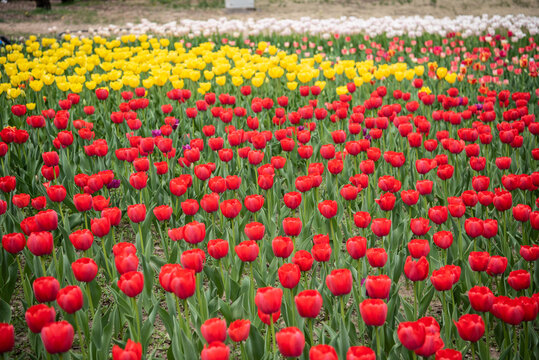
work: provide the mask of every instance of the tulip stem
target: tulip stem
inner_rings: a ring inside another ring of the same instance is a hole
[[[443,323],[445,330],[446,328],[446,342],[449,343],[451,339],[450,338],[450,325],[449,323],[450,321],[447,306],[445,292],[443,291],[442,290],[441,294],[443,306],[443,313],[445,316],[444,325]]]
[[[518,352],[518,338],[517,325],[514,325],[513,328],[513,340],[514,350],[515,356]]]
[[[310,334],[311,348],[314,344],[313,325],[313,318],[309,318],[308,321],[309,330]]]
[[[59,267],[57,258],[55,249],[54,242],[53,243],[52,252],[53,256],[53,260],[55,265],[56,273],[58,278],[61,278],[60,273],[60,267]]]
[[[135,298],[133,296],[131,299],[133,310],[135,313],[136,322],[137,326],[137,332],[138,342],[141,342],[141,333],[140,316],[136,302]]]
[[[341,317],[342,315],[343,324],[346,324],[345,318],[344,305],[344,295],[343,295],[339,297],[340,299]]]
[[[40,255],[39,259],[41,264],[41,267],[43,272],[43,276],[47,276],[46,272],[46,268],[42,257]]]
[[[413,352],[412,350],[413,360],[417,360],[417,355],[414,350]]]
[[[94,314],[94,310],[92,298],[90,290],[90,286],[89,283],[86,283],[86,290],[89,304],[90,310],[92,317]]]
[[[142,253],[144,257],[145,255],[145,251],[143,241],[143,236],[142,231],[141,224],[140,221],[138,225],[140,237],[140,242],[142,250]]]
[[[201,320],[205,320],[205,312],[203,306],[201,295],[200,286],[201,288],[201,277],[200,273],[197,273],[196,276],[196,291],[197,301],[199,304],[199,308],[201,319]]]
[[[189,329],[190,325],[190,317],[189,306],[187,300],[188,299],[183,299],[184,310],[185,314],[186,324],[186,330],[187,330]],[[188,331],[187,332],[188,337],[191,339],[191,333],[192,332]]]
[[[379,359],[384,358],[381,355],[380,337],[380,327],[378,326],[376,326],[376,339],[377,353],[377,357],[381,358]]]
[[[253,266],[253,262],[250,262],[249,264],[250,276],[250,299],[251,309],[250,307],[251,315],[255,316],[254,315],[255,313],[254,309],[255,307],[254,300],[254,285]]]
[[[472,342],[471,345],[472,356],[472,360],[475,360],[475,343]]]
[[[270,322],[270,327],[272,342],[272,346],[273,352],[275,355],[276,351],[275,335],[274,331],[273,314],[269,314]]]
[[[79,340],[79,344],[83,355],[83,358],[86,358],[86,354],[85,347],[82,337],[80,327],[78,320],[77,314],[75,312],[74,316],[75,326],[76,326]]]
[[[413,284],[414,302],[414,319],[415,321],[418,317],[418,301],[417,297],[418,297],[417,293],[418,291],[417,286],[417,282],[414,281]]]
[[[112,279],[113,276],[109,266],[109,263],[108,258],[106,252],[107,254],[105,247],[105,237],[101,238],[101,243],[104,259],[105,264],[107,272],[109,275],[109,279]]]

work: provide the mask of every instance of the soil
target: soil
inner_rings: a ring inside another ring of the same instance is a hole
[[[438,2],[434,0],[351,0],[347,1],[333,0],[320,1],[316,0],[255,0],[256,10],[234,11],[223,8],[221,0],[78,0],[69,4],[63,4],[58,0],[51,0],[52,11],[36,9],[34,1],[24,0],[8,0],[8,3],[0,3],[0,35],[17,36],[32,34],[45,34],[87,29],[91,26],[106,24],[124,25],[128,23],[138,23],[144,18],[159,23],[165,23],[183,18],[202,19],[225,17],[238,19],[274,17],[279,18],[299,19],[303,17],[320,18],[338,18],[342,16],[353,16],[362,18],[392,16],[417,16],[453,17],[460,15],[495,15],[522,14],[539,16],[539,0],[451,0]]]

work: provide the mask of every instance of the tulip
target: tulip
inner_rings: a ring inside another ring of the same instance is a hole
[[[287,264],[283,264],[278,270],[278,274],[279,280],[281,284],[284,288],[291,289],[297,286],[300,280],[301,275],[299,266],[295,264],[289,263]]]
[[[95,277],[97,275],[98,267],[94,260],[90,258],[80,258],[71,264],[72,270],[76,279],[81,282],[91,282]]]
[[[417,349],[421,347],[424,343],[426,334],[425,330],[425,326],[420,322],[401,322],[398,327],[397,332],[398,337],[403,346],[412,351]]]
[[[58,304],[66,313],[72,314],[81,309],[83,305],[83,295],[80,287],[76,286],[67,286],[59,291],[56,298]]]
[[[462,360],[462,355],[460,351],[452,349],[441,349],[436,352],[435,356],[435,360]]]
[[[481,286],[473,286],[468,292],[468,298],[470,302],[471,307],[476,311],[481,312],[489,312],[493,304],[495,297],[491,290],[487,287]]]
[[[430,251],[430,246],[428,240],[420,239],[412,239],[408,244],[407,246],[410,253],[413,258],[419,258],[423,256],[428,256],[428,255]]]
[[[11,233],[9,234],[5,234],[2,238],[2,245],[4,249],[8,252],[12,254],[16,254],[22,251],[26,244],[26,239],[23,233]]]
[[[142,344],[135,342],[128,338],[126,345],[124,349],[117,345],[114,345],[112,349],[112,356],[113,360],[122,360],[126,359],[133,360],[141,360],[142,356]]]
[[[201,328],[201,333],[205,340],[210,344],[215,341],[220,342],[225,342],[227,335],[227,330],[226,321],[218,318],[207,319],[202,325]]]
[[[230,355],[230,348],[222,342],[213,342],[208,346],[204,345],[204,347],[201,353],[201,360],[228,360]]]
[[[91,230],[94,235],[100,238],[102,238],[106,236],[110,231],[110,223],[109,219],[105,217],[106,218],[91,219]]]
[[[515,290],[518,291],[526,289],[530,287],[531,280],[531,276],[529,272],[525,270],[514,270],[516,271],[511,271],[509,275],[507,280],[509,285]]]
[[[458,322],[453,321],[458,331],[459,335],[463,340],[473,342],[477,342],[484,335],[485,331],[485,324],[483,320],[479,315],[475,314],[466,314],[461,316]],[[475,358],[475,356],[472,357]]]
[[[208,254],[215,259],[219,260],[227,255],[229,250],[229,245],[227,241],[222,239],[213,239],[208,241],[208,245],[207,246],[208,250]]]
[[[72,346],[74,335],[74,330],[71,324],[64,320],[59,322],[54,322],[44,326],[41,332],[41,338],[44,346],[47,352],[51,354],[62,353],[68,352]]]
[[[371,229],[376,236],[381,237],[388,235],[390,231],[391,225],[391,221],[390,219],[382,218],[377,218],[379,219],[374,219],[372,220]]]
[[[178,298],[184,300],[192,296],[195,292],[196,285],[195,274],[193,270],[180,268],[174,271],[171,276],[170,284],[170,288]]]
[[[160,222],[169,220],[172,215],[173,210],[171,206],[165,205],[160,205],[162,206],[158,206],[153,209],[153,212],[158,221],[160,221]]]
[[[386,252],[384,248],[369,248],[366,253],[368,261],[370,265],[370,266],[380,268],[384,267],[386,263],[388,258],[388,254]]]
[[[410,224],[410,228],[414,235],[418,236],[422,236],[426,234],[427,234],[431,227],[429,225],[429,220],[424,218],[418,218],[416,219],[411,219]]]
[[[121,291],[126,295],[131,298],[135,297],[142,292],[144,284],[144,278],[142,272],[131,271],[121,275],[120,279],[118,280],[117,284]]]
[[[146,216],[146,208],[145,204],[136,204],[134,205],[129,205],[127,211],[128,216],[130,220],[134,223],[139,223],[145,220]]]
[[[203,241],[206,235],[206,228],[205,224],[197,221],[194,221],[187,224],[183,227],[183,239],[190,244],[197,244]]]
[[[346,356],[346,360],[375,360],[376,358],[375,352],[372,349],[365,346],[353,346],[348,349]]]
[[[205,252],[200,249],[197,248],[193,249],[184,251],[181,255],[181,263],[184,268],[193,270],[196,273],[200,273],[203,269],[205,261]]]
[[[309,271],[311,268],[314,260],[311,254],[307,251],[303,250],[298,250],[294,255],[292,260],[294,264],[297,264],[302,272]]]
[[[27,242],[27,246],[31,253],[36,256],[41,256],[51,254],[54,246],[52,233],[44,231],[39,232],[35,232],[31,234],[28,238]]]
[[[256,222],[252,222],[245,225],[244,231],[249,240],[259,241],[264,237],[265,229],[264,225],[260,223]]]
[[[289,217],[284,219],[282,223],[285,234],[289,236],[294,237],[298,236],[301,232],[302,227],[302,223],[301,219],[297,218],[291,218]]]
[[[281,330],[276,334],[276,339],[279,350],[281,354],[285,357],[298,357],[302,355],[305,344],[305,338],[302,332],[298,328],[294,327],[289,327]]]
[[[288,237],[282,236],[276,236],[272,241],[272,248],[273,252],[276,257],[279,257],[284,259],[289,257],[292,253],[294,249],[294,245],[292,239]]]
[[[244,341],[248,338],[251,324],[249,320],[240,319],[232,322],[229,326],[228,331],[228,335],[232,341],[236,342],[240,342]]]
[[[387,275],[383,275],[373,276],[369,275],[365,282],[365,286],[367,291],[367,295],[371,298],[378,299],[385,299],[389,297],[389,295],[391,284],[391,279]]]
[[[55,321],[56,313],[53,307],[49,307],[44,304],[39,304],[29,307],[25,314],[25,319],[28,326],[30,330],[34,333],[40,333],[43,327]]]
[[[338,360],[338,358],[337,354],[335,350],[332,346],[328,345],[321,344],[319,345],[313,346],[309,351],[309,360]]]
[[[13,349],[14,345],[14,326],[10,324],[4,323],[0,323],[0,354],[4,354],[11,351]]]

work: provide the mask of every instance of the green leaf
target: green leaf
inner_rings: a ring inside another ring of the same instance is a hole
[[[11,316],[11,310],[10,305],[6,302],[4,300],[0,299],[0,322],[2,322],[6,323],[10,322]]]

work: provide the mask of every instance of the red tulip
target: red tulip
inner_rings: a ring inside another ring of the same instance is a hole
[[[353,259],[359,259],[365,256],[366,255],[367,247],[367,242],[366,238],[360,236],[356,236],[348,239],[346,244],[347,250],[350,255]]]
[[[454,276],[448,267],[443,267],[437,270],[434,270],[430,278],[431,282],[437,291],[446,291],[451,289],[453,285],[454,281]]]
[[[388,310],[387,306],[383,300],[379,299],[366,299],[361,302],[360,307],[360,311],[362,318],[366,325],[371,326],[382,326],[385,322]]]
[[[531,276],[529,272],[523,269],[519,270],[511,271],[509,275],[507,280],[509,284],[514,290],[518,291],[526,289],[530,287],[531,280]]]
[[[241,210],[242,206],[238,199],[231,199],[229,200],[224,200],[224,201],[220,203],[220,207],[222,214],[226,217],[230,219],[234,218],[238,215]]]
[[[355,225],[359,228],[367,228],[371,221],[371,217],[369,213],[367,212],[359,211],[361,212],[356,212],[354,215],[354,221]],[[377,232],[378,230],[379,232],[378,227],[384,227],[380,225],[377,225]]]
[[[462,316],[461,316],[458,322],[453,321],[458,331],[459,335],[463,340],[472,342],[476,342],[484,335],[485,329],[485,324],[483,320],[479,315],[475,314],[467,314]]]
[[[326,284],[329,289],[334,296],[339,296],[351,293],[353,280],[351,271],[347,269],[334,269],[326,278]]]
[[[264,198],[262,195],[254,194],[255,195],[250,195],[246,196],[244,200],[244,204],[247,210],[253,213],[257,212],[261,209],[264,204]]]
[[[302,223],[301,219],[297,218],[291,218],[289,217],[284,219],[282,223],[283,225],[283,229],[286,235],[291,236],[298,236],[301,232],[302,227]]]
[[[44,346],[47,352],[51,354],[62,353],[68,352],[72,346],[74,335],[74,330],[71,324],[64,320],[65,321],[55,322],[45,325],[42,329],[41,334],[41,338]]]
[[[145,204],[136,204],[134,205],[129,205],[127,211],[128,216],[130,220],[134,223],[139,223],[145,220],[146,216],[146,208]]]
[[[386,263],[388,258],[388,254],[386,252],[384,248],[369,248],[366,253],[369,264],[373,267],[377,267],[379,268],[384,267]]]
[[[429,263],[427,259],[423,256],[417,261],[413,260],[410,255],[406,260],[404,267],[404,271],[405,275],[409,280],[414,281],[422,281],[426,279],[429,273]]]
[[[522,245],[519,252],[522,257],[525,261],[531,262],[536,261],[539,257],[539,245],[535,244],[531,245]]]
[[[293,251],[294,247],[292,240],[288,237],[280,236],[276,236],[272,241],[272,248],[273,252],[276,257],[285,258],[289,257],[290,255]]]
[[[129,297],[135,297],[142,292],[144,284],[144,278],[142,272],[133,271],[122,274],[117,283],[117,285],[123,293]]]
[[[482,271],[486,271],[487,269],[490,258],[490,254],[487,252],[470,252],[468,259],[471,270],[479,272]]]
[[[494,276],[499,275],[505,272],[507,265],[508,261],[506,257],[498,256],[491,256],[486,270],[488,275]]]
[[[453,234],[449,231],[438,231],[440,232],[436,232],[433,236],[433,240],[436,245],[440,248],[442,249],[446,249],[450,247],[452,245],[453,241]]]
[[[85,282],[91,282],[96,276],[98,271],[98,267],[94,260],[90,258],[81,258],[72,263],[71,267],[75,277],[78,281]]]
[[[277,344],[280,352],[284,357],[300,357],[303,351],[305,344],[305,338],[302,332],[298,328],[294,327],[289,327],[281,330],[275,335]]]
[[[34,232],[28,237],[27,246],[31,253],[36,256],[41,256],[51,254],[53,250],[53,238],[52,233],[44,231]]]
[[[78,250],[85,251],[89,249],[93,243],[94,239],[94,235],[87,229],[82,229],[76,231],[69,235],[69,238],[74,247]]]
[[[43,327],[48,324],[55,322],[56,313],[54,307],[49,307],[44,304],[39,304],[29,307],[25,314],[25,319],[29,329],[34,333],[40,333]]]
[[[321,294],[316,290],[304,290],[299,293],[295,298],[296,307],[300,316],[306,318],[313,318],[317,317],[320,312],[323,302]]]
[[[245,225],[244,231],[249,240],[259,241],[260,240],[264,237],[265,229],[264,225],[258,222],[252,222]]]
[[[98,237],[101,238],[105,237],[110,231],[110,222],[108,218],[100,218],[96,219],[91,219],[91,229],[93,234]]]
[[[81,309],[83,305],[83,297],[82,290],[77,286],[67,286],[59,291],[56,298],[58,304],[66,313],[72,314]]]
[[[115,260],[115,266],[120,275],[124,274],[128,272],[135,271],[137,270],[139,264],[139,260],[136,254],[132,253],[126,253],[115,255],[114,262]]]
[[[213,342],[208,346],[204,345],[204,347],[201,353],[201,360],[228,360],[230,355],[230,348],[222,342]]]
[[[469,218],[465,220],[465,230],[469,237],[475,238],[481,236],[483,233],[484,228],[483,224],[483,220],[476,218]]]
[[[212,318],[205,321],[201,326],[201,333],[205,340],[209,343],[211,343],[215,341],[220,342],[225,342],[227,335],[227,330],[226,321],[218,318]]]
[[[208,254],[215,259],[220,259],[224,257],[228,254],[229,249],[229,245],[227,241],[222,239],[213,239],[208,241],[208,245],[207,246],[208,250]]]
[[[346,356],[346,360],[375,360],[376,356],[374,350],[365,346],[353,346],[348,349]]]
[[[389,219],[383,218],[380,218],[372,220],[371,229],[372,231],[376,236],[381,237],[388,235],[391,227],[391,220]]]
[[[318,204],[318,209],[321,215],[322,215],[326,218],[329,219],[333,217],[337,214],[338,206],[336,201],[330,200],[326,200]]]
[[[45,277],[41,277],[34,280],[33,285],[33,290],[37,301],[41,303],[46,302],[51,302],[56,300],[57,295],[60,288],[59,282],[54,277],[49,276]]]
[[[3,236],[2,239],[2,245],[4,249],[8,252],[12,254],[16,254],[23,250],[26,244],[26,239],[23,233],[11,233]]]
[[[365,284],[367,294],[370,298],[383,299],[388,298],[390,290],[391,284],[391,279],[386,275],[380,275],[376,276],[368,275]]]
[[[420,322],[414,321],[416,322],[401,322],[398,327],[397,332],[398,337],[403,346],[410,350],[415,350],[419,348],[424,344],[426,335],[425,328],[424,324]]]
[[[79,212],[87,211],[92,209],[92,196],[88,194],[77,194],[73,196],[73,201],[76,208]]]
[[[298,265],[299,266],[301,271],[303,272],[308,271],[312,268],[312,265],[314,260],[312,256],[308,251],[302,250],[298,250],[294,255],[292,259],[293,263]]]
[[[235,246],[235,251],[240,260],[244,262],[250,262],[255,261],[258,256],[259,252],[259,247],[257,243],[253,240],[246,241],[242,241],[239,245]]]
[[[173,210],[171,206],[165,205],[160,205],[162,206],[158,206],[153,209],[153,212],[158,221],[165,221],[169,220],[172,215]]]
[[[428,215],[431,221],[438,225],[442,224],[447,221],[448,216],[448,212],[447,207],[443,206],[436,206],[428,209]]]
[[[335,350],[332,346],[328,345],[320,344],[312,347],[309,351],[309,360],[338,360],[338,358],[337,354]]]
[[[197,221],[192,222],[187,224],[183,227],[183,236],[186,242],[190,244],[197,244],[203,241],[205,237],[206,233],[206,229],[205,224]]]
[[[273,314],[280,311],[283,293],[282,289],[278,288],[268,287],[263,288],[259,288],[256,293],[255,298],[255,303],[258,308],[262,313],[267,314]]]
[[[436,352],[435,356],[435,360],[462,360],[462,355],[460,351],[452,349],[441,349]]]
[[[495,297],[491,290],[487,287],[483,286],[473,286],[468,292],[468,298],[470,302],[471,306],[475,311],[482,312],[486,312],[490,311],[494,301]]]
[[[124,359],[133,360],[141,360],[142,356],[142,344],[134,342],[130,339],[128,339],[124,350],[119,345],[114,345],[112,349],[112,356],[113,360],[126,360]]]
[[[423,256],[428,256],[430,249],[429,241],[428,240],[420,239],[412,239],[408,244],[407,246],[410,253],[413,258],[419,258]]]
[[[200,273],[203,269],[205,262],[205,252],[200,249],[197,248],[184,251],[181,256],[181,263],[184,268],[193,270],[196,273]]]
[[[195,292],[196,287],[195,272],[192,270],[188,269],[176,268],[171,274],[170,284],[170,288],[178,298],[182,299],[186,299],[192,296]]]
[[[240,342],[245,340],[249,337],[250,325],[251,324],[249,320],[240,319],[232,322],[229,326],[228,331],[228,335],[232,341],[236,342]]]

